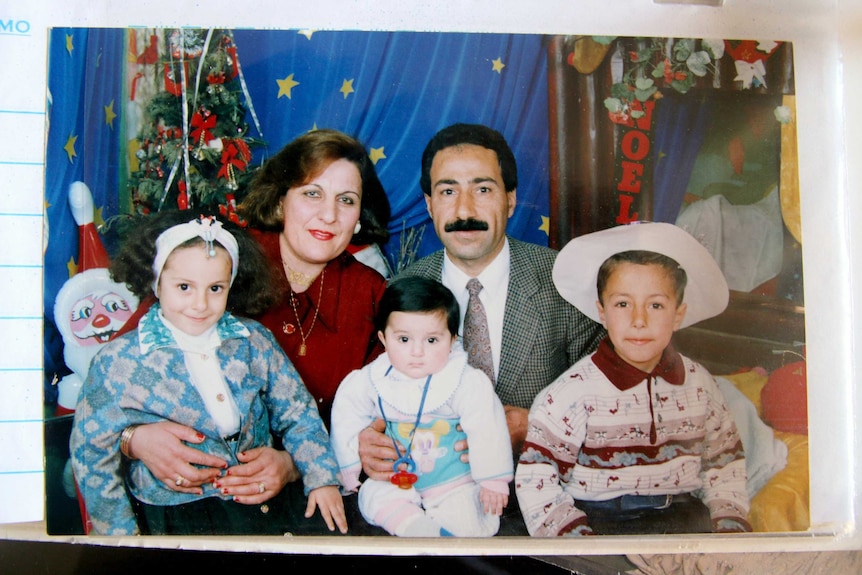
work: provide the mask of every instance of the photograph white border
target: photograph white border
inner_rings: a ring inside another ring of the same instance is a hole
[[[60,26],[100,27],[163,26],[356,30],[386,30],[608,35],[780,40],[793,42],[798,119],[800,193],[801,197],[811,457],[811,529],[804,533],[689,536],[596,537],[587,540],[518,538],[460,539],[442,541],[352,537],[252,538],[247,537],[179,538],[107,538],[45,535],[43,522],[0,525],[0,538],[126,546],[296,553],[413,555],[516,554],[539,555],[645,553],[862,549],[858,523],[860,512],[860,464],[856,456],[860,442],[857,354],[860,342],[859,269],[851,255],[860,248],[860,225],[852,216],[862,211],[858,182],[862,181],[860,115],[851,95],[858,94],[862,76],[862,11],[855,0],[783,0],[727,0],[719,7],[634,0],[547,0],[539,4],[517,0],[439,0],[432,2],[319,0],[313,3],[278,0],[256,1],[254,10],[239,9],[235,1],[180,4],[166,0],[143,0],[120,7],[105,0],[71,1],[61,8],[49,0],[32,0],[14,7],[6,6],[0,19],[14,16],[29,22],[32,45],[39,45],[44,59],[48,28]],[[30,102],[45,100],[45,67],[37,52],[24,58],[31,66],[16,65],[15,100]],[[44,132],[23,137],[44,143]],[[3,181],[5,190],[15,189],[16,181]]]

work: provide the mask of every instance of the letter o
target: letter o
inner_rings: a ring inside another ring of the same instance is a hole
[[[632,160],[638,161],[642,160],[648,155],[650,148],[650,141],[646,134],[637,130],[630,130],[623,135],[621,145],[621,149],[626,157]]]

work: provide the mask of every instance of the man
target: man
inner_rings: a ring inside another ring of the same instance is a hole
[[[440,131],[430,140],[423,154],[420,183],[433,224],[444,248],[414,263],[402,273],[438,279],[454,293],[464,315],[469,297],[466,285],[471,278],[478,278],[483,287],[479,295],[488,316],[495,388],[505,407],[513,453],[516,459],[526,436],[529,409],[537,394],[580,358],[595,350],[605,331],[560,297],[553,284],[551,274],[557,252],[548,248],[519,241],[506,235],[506,226],[516,207],[517,169],[514,156],[502,135],[486,126],[456,123]],[[365,473],[374,479],[386,479],[392,472],[392,461],[396,459],[391,440],[381,433],[382,425],[379,421],[360,435],[360,453]]]

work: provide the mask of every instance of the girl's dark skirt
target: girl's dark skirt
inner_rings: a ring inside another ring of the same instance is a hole
[[[159,506],[147,504],[133,498],[138,523],[142,534],[159,535],[281,535],[330,535],[341,534],[338,530],[330,532],[317,508],[311,518],[304,518],[307,500],[303,492],[302,482],[298,481],[286,485],[279,494],[262,504],[248,505],[215,497],[211,497],[185,504],[170,506]]]

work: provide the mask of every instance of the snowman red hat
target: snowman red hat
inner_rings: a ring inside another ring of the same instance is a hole
[[[58,292],[54,306],[54,321],[64,340],[64,362],[74,373],[60,381],[58,403],[63,408],[74,410],[80,386],[87,373],[91,360],[102,344],[107,342],[124,326],[138,306],[138,298],[124,285],[112,280],[108,270],[109,258],[93,222],[93,199],[89,188],[82,182],[75,182],[70,185],[69,196],[70,207],[79,229],[79,261],[78,272],[67,280]]]

